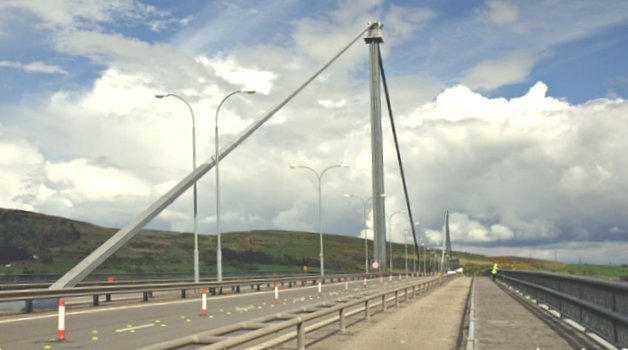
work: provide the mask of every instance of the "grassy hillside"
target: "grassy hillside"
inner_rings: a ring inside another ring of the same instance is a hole
[[[117,231],[83,222],[52,216],[17,210],[0,209],[0,274],[41,273],[63,273],[73,266]],[[319,233],[270,230],[256,230],[247,232],[231,232],[222,234],[223,256],[223,268],[225,273],[278,272],[300,272],[306,265],[309,272],[319,272]],[[94,273],[179,273],[192,274],[193,235],[189,233],[179,233],[151,230],[143,230],[97,269]],[[479,274],[488,269],[496,262],[503,268],[552,271],[563,273],[582,274],[618,280],[628,279],[628,268],[596,265],[570,265],[540,260],[514,257],[492,257],[455,251],[453,257],[459,259],[466,272],[472,274]],[[339,235],[325,234],[325,272],[362,272],[364,268],[364,239]],[[203,275],[214,275],[216,263],[216,236],[200,235],[199,240],[200,270]],[[402,244],[393,244],[393,264],[396,271],[403,271],[405,266],[405,250]],[[408,247],[409,259],[408,267],[412,269],[414,256],[412,247]],[[373,243],[369,241],[369,256],[372,256]],[[430,251],[440,257],[440,251]]]

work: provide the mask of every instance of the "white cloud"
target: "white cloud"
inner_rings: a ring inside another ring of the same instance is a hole
[[[609,228],[609,232],[617,234],[622,234],[627,232],[626,230],[617,226],[613,226],[610,230]]]
[[[112,0],[104,2],[96,1],[68,0],[56,0],[52,1],[44,0],[8,0],[0,4],[0,9],[9,10],[14,9],[27,10],[42,20],[42,25],[46,27],[63,30],[89,27],[93,27],[101,23],[111,22],[117,19],[134,20],[138,22],[152,15],[164,16],[166,14],[157,10],[152,6],[146,5],[134,0]]]
[[[294,31],[285,33],[284,44],[239,46],[226,52],[194,50],[174,39],[171,44],[151,43],[117,33],[114,28],[100,33],[97,24],[127,16],[103,8],[47,19],[56,26],[71,26],[72,31],[55,30],[50,46],[62,54],[87,59],[98,67],[98,77],[87,85],[54,92],[44,101],[11,108],[1,105],[3,120],[1,154],[14,154],[0,170],[3,183],[11,185],[0,189],[1,205],[59,214],[112,226],[121,226],[185,176],[191,168],[190,113],[179,100],[154,100],[154,93],[177,93],[186,99],[196,112],[199,163],[213,155],[213,117],[218,103],[229,92],[250,86],[265,94],[239,96],[221,111],[221,142],[229,142],[258,115],[294,90],[320,64],[379,12],[386,25],[384,50],[396,48],[413,57],[404,41],[437,15],[420,9],[393,7],[389,13],[380,2],[343,2],[333,12],[293,20]],[[415,215],[430,243],[442,242],[442,210],[450,208],[453,245],[481,249],[488,246],[515,245],[549,247],[557,242],[624,239],[616,231],[628,226],[625,216],[628,200],[623,194],[628,190],[627,128],[628,103],[622,99],[598,99],[577,106],[551,96],[548,86],[540,81],[518,98],[486,97],[481,91],[526,80],[540,48],[606,27],[599,23],[581,32],[548,39],[524,52],[509,48],[501,60],[483,59],[463,77],[467,85],[451,85],[415,72],[394,72],[389,76],[402,151]],[[356,235],[365,225],[341,194],[349,192],[368,198],[370,190],[370,136],[366,46],[359,42],[326,73],[315,81],[221,163],[221,187],[226,230],[265,228],[318,230],[316,191],[313,176],[289,171],[288,164],[297,162],[319,170],[345,160],[352,167],[326,175],[324,183],[324,231]],[[389,128],[385,123],[387,213],[404,206]],[[166,227],[191,231],[191,197],[190,190],[158,217]],[[201,233],[212,233],[215,220],[213,172],[199,182]],[[530,20],[525,3],[517,4],[516,15],[503,3],[493,2],[494,21],[505,25],[514,22],[523,33]],[[392,238],[403,243],[403,227],[395,227]],[[199,29],[196,38],[207,34]],[[367,236],[373,237],[370,222]]]
[[[487,16],[490,21],[498,25],[508,25],[512,24],[516,22],[518,18],[518,10],[516,5],[511,2],[508,2],[500,0],[488,0],[487,3],[488,8],[485,15]]]
[[[58,66],[52,65],[37,61],[35,61],[28,63],[16,62],[12,61],[0,60],[0,67],[4,67],[13,68],[21,70],[28,72],[36,73],[55,74],[68,74],[65,70]]]
[[[485,61],[471,68],[460,80],[462,84],[474,89],[484,89],[491,90],[502,86],[526,81],[530,72],[533,68],[534,62],[533,56],[528,53],[522,52],[516,52],[497,59]]]
[[[12,141],[6,140],[4,136],[0,143],[0,180],[3,185],[0,188],[0,207],[11,208],[16,208],[30,210],[34,209],[32,206],[15,200],[17,196],[23,195],[25,191],[29,191],[29,189],[24,187],[23,179],[29,177],[32,171],[36,171],[43,162],[44,158],[34,146],[24,141]]]
[[[232,59],[219,60],[221,59],[210,60],[205,57],[200,57],[196,59],[202,64],[215,70],[217,75],[233,85],[239,86],[243,86],[243,89],[254,90],[259,93],[268,94],[271,90],[273,81],[279,77],[274,73],[269,71],[261,71],[240,66]]]

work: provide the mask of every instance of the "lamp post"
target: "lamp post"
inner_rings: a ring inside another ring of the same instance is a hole
[[[392,274],[393,266],[392,243],[392,218],[397,214],[406,213],[406,211],[404,210],[400,210],[393,213],[388,216],[389,221],[389,225],[388,232],[390,232],[389,247],[389,252],[390,256],[389,261],[389,266],[390,264],[389,270]]]
[[[428,254],[428,251],[427,253],[425,245],[422,241],[421,243],[421,247],[423,251],[423,270],[422,268],[423,275],[426,275],[427,273],[426,260],[426,254]],[[421,273],[421,268],[419,272]],[[419,260],[419,264],[420,266],[420,262]]]
[[[405,230],[404,233],[405,254],[405,270],[406,276],[408,273],[408,249],[407,242],[408,230]]]
[[[326,168],[319,174],[317,171],[309,167],[296,164],[291,164],[290,167],[294,169],[299,168],[305,169],[310,171],[314,173],[317,178],[318,182],[318,217],[319,225],[320,247],[320,269],[321,277],[324,277],[324,254],[323,241],[322,218],[322,189],[321,184],[322,178],[327,171],[334,168],[344,168],[350,166],[347,164],[343,164],[333,165]]]
[[[355,198],[361,201],[363,205],[363,220],[365,227],[364,241],[365,251],[365,273],[367,274],[369,273],[368,252],[368,243],[366,231],[367,229],[367,203],[372,200],[372,197],[370,197],[365,200],[358,196],[350,194],[344,194],[344,197],[349,198]]]
[[[217,108],[215,118],[215,155],[216,183],[216,223],[217,245],[217,279],[220,283],[222,280],[222,263],[221,240],[220,217],[220,191],[219,168],[219,135],[218,120],[219,112],[221,107],[229,97],[239,93],[254,94],[255,90],[238,90],[230,93],[223,98]]]
[[[199,283],[199,262],[198,239],[198,220],[197,216],[198,212],[197,207],[197,184],[194,182],[193,189],[193,222],[194,244],[193,261],[194,259],[194,282]],[[161,99],[167,97],[173,97],[178,99],[184,103],[189,109],[192,120],[192,150],[193,170],[196,170],[196,145],[195,116],[192,108],[188,102],[178,95],[169,93],[167,94],[163,94],[155,95],[155,98]]]

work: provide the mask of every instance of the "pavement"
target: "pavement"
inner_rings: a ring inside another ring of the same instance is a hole
[[[510,349],[570,349],[574,348],[543,322],[502,290],[489,277],[480,277],[475,279],[475,350]]]
[[[391,307],[384,313],[378,312],[368,321],[357,323],[347,329],[347,333],[327,338],[307,347],[313,350],[336,349],[353,350],[386,349],[455,349],[471,283],[471,278],[465,277],[458,277],[436,289],[407,303],[402,303],[400,308]]]

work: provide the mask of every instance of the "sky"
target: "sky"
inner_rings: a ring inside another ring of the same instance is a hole
[[[234,94],[219,111],[220,145],[228,143],[266,111],[281,101],[371,22],[382,21],[384,41],[381,48],[419,241],[431,247],[442,243],[443,212],[448,209],[453,250],[493,255],[512,255],[570,262],[628,263],[628,102],[628,2],[615,0],[429,1],[373,0],[349,1],[270,0],[266,1],[0,0],[0,207],[58,215],[110,227],[123,227],[192,170],[192,119],[186,104],[175,98],[155,99],[154,94],[177,94],[188,102],[195,114],[198,164],[214,154],[214,117],[220,100],[233,91],[254,88],[256,95]],[[321,170],[345,162],[349,167],[328,170],[322,178],[324,232],[372,238],[370,210],[364,223],[362,200],[342,196],[371,197],[371,176],[368,48],[361,39],[306,89],[220,163],[222,231],[265,229],[318,231],[317,179],[310,171],[289,168],[294,163]],[[388,115],[383,113],[386,215],[406,209]],[[148,225],[153,228],[192,232],[192,194],[189,190]],[[215,234],[215,173],[212,169],[198,184],[200,234]],[[411,226],[403,212],[388,221],[393,241],[403,243]]]

